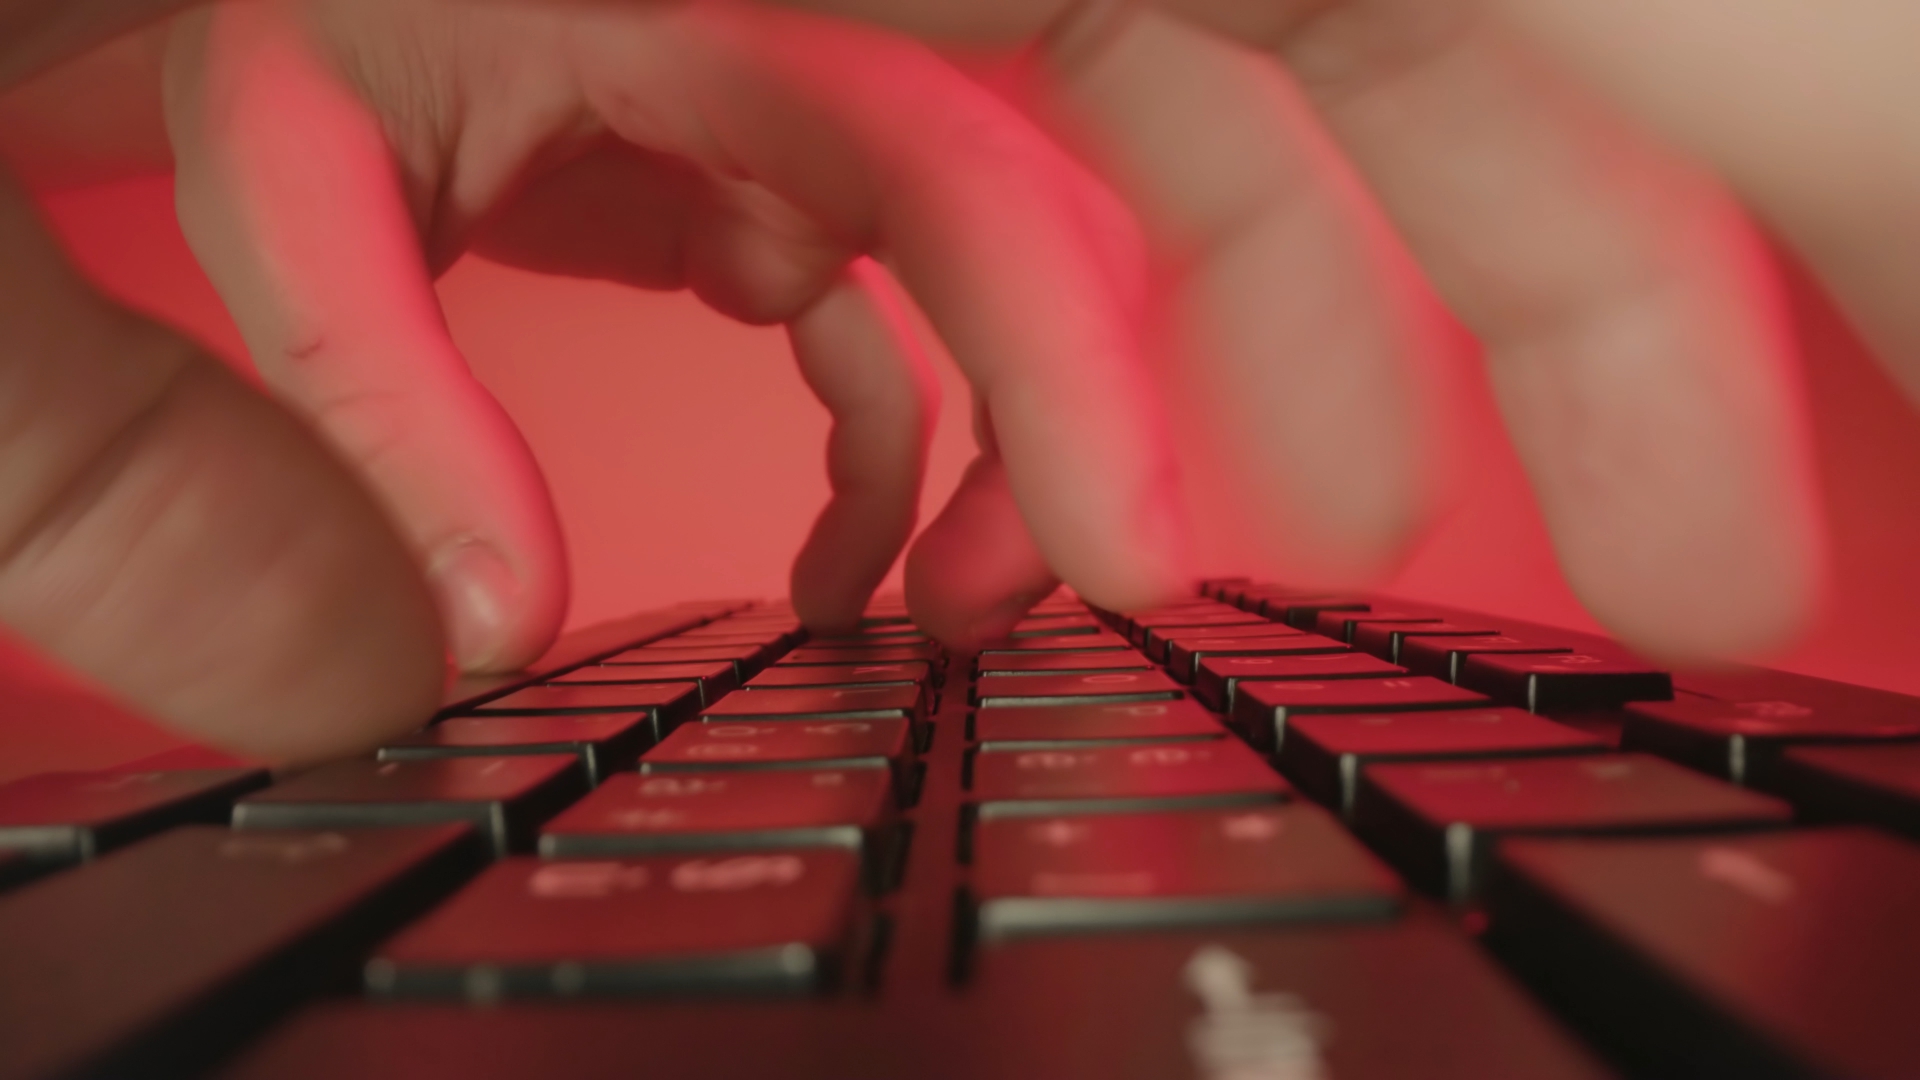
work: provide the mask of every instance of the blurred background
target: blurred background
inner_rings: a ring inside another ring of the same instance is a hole
[[[445,276],[440,287],[452,330],[476,372],[522,427],[554,491],[573,564],[574,596],[568,625],[579,626],[686,599],[781,596],[789,562],[827,496],[823,454],[828,417],[811,398],[792,364],[783,331],[733,325],[685,294],[648,294],[599,283],[543,278],[468,258]],[[1772,662],[1792,670],[1920,694],[1920,416],[1875,367],[1816,291],[1789,267],[1796,324],[1806,353],[1806,388],[1815,421],[1832,547],[1834,588],[1823,621],[1803,644]],[[1566,587],[1484,388],[1475,388],[1463,424],[1464,481],[1459,499],[1384,591],[1567,627],[1595,629]],[[144,178],[64,192],[47,200],[46,211],[77,262],[111,294],[188,332],[231,361],[242,357],[238,337],[175,225],[170,181]],[[180,740],[81,688],[13,643],[0,642],[0,781],[46,769],[105,767],[179,746]],[[922,505],[924,521],[943,503],[973,453],[966,388],[950,365],[943,365],[945,404]]]

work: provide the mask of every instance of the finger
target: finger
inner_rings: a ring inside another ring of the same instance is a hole
[[[667,57],[630,12],[606,11],[587,21],[576,46],[588,95],[617,132],[641,145],[688,147],[714,166],[744,172],[808,214],[851,249],[883,251],[982,396],[998,428],[1011,489],[1050,565],[1091,599],[1116,608],[1156,603],[1180,589],[1184,547],[1171,457],[1137,350],[1139,264],[1122,214],[1090,179],[1017,115],[916,46],[867,31],[772,12],[700,9],[688,16],[689,35]],[[645,81],[659,69],[674,73],[670,84],[696,87],[697,134],[661,122],[659,107],[636,108],[673,91]]]
[[[922,479],[940,400],[938,379],[918,345],[881,268],[864,258],[850,266],[841,282],[790,324],[789,332],[802,374],[835,419],[828,446],[828,472],[833,493],[792,568],[791,593],[796,610],[808,626],[825,632],[856,628],[870,599],[913,534]]]
[[[1452,307],[1481,339],[1497,400],[1529,475],[1569,581],[1595,615],[1634,644],[1674,661],[1777,647],[1805,623],[1817,598],[1819,540],[1802,423],[1794,405],[1788,341],[1764,255],[1735,208],[1711,182],[1615,122],[1475,20],[1476,5],[1370,0],[1312,9],[1296,4],[1261,8],[1263,25],[1245,23],[1247,9],[1213,0],[1182,0],[1182,10],[1256,36],[1286,60]]]
[[[440,601],[457,661],[467,670],[510,669],[534,659],[557,634],[568,596],[564,554],[550,498],[528,448],[504,411],[471,376],[445,328],[418,236],[380,125],[310,54],[300,33],[265,6],[234,5],[184,21],[170,56],[169,119],[179,161],[177,198],[187,238],[229,306],[267,383],[313,421],[364,474],[408,538]]]
[[[1179,307],[1186,342],[1170,387],[1203,419],[1189,426],[1217,442],[1205,473],[1235,472],[1223,504],[1251,504],[1267,541],[1260,548],[1288,556],[1272,570],[1290,580],[1371,578],[1392,567],[1418,530],[1432,483],[1424,466],[1435,458],[1428,420],[1435,372],[1451,343],[1444,315],[1360,183],[1326,135],[1296,86],[1266,57],[1163,16],[1143,13],[1060,31],[1050,52],[1070,135],[1138,211],[1161,258],[1184,271]]]
[[[1027,530],[1000,458],[990,449],[986,449],[969,467],[947,506],[913,543],[906,562],[905,593],[916,624],[953,648],[968,652],[1005,635],[1033,605],[1050,594],[1060,584]]]
[[[311,759],[357,750],[424,722],[437,704],[443,676],[441,637],[432,604],[400,539],[374,503],[298,422],[181,340],[100,300],[67,269],[18,192],[0,183],[0,322],[8,347],[0,358],[0,621],[180,732],[229,750],[274,761]]]

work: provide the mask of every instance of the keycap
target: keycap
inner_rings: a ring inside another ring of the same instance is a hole
[[[904,684],[886,684],[831,688],[785,688],[744,691],[730,695],[700,714],[702,722],[781,721],[839,719],[875,719],[893,717],[916,721],[924,713],[925,695],[919,684]]]
[[[1168,640],[1167,665],[1169,674],[1181,682],[1192,683],[1197,679],[1200,661],[1215,657],[1296,655],[1346,652],[1345,647],[1329,639],[1289,629],[1289,636],[1230,637],[1222,638],[1209,636],[1177,637]]]
[[[864,647],[821,647],[805,646],[794,650],[778,661],[779,666],[806,665],[834,665],[888,663],[922,661],[932,663],[937,673],[939,667],[940,653],[937,645],[921,644]]]
[[[1077,706],[993,707],[978,709],[970,719],[970,733],[983,749],[1038,749],[1083,742],[1141,742],[1217,738],[1227,733],[1219,720],[1191,701],[1178,700]]]
[[[662,650],[743,647],[777,650],[786,647],[789,641],[789,635],[780,631],[739,631],[732,633],[683,634],[652,642],[648,647]]]
[[[908,721],[896,719],[857,721],[689,724],[681,727],[642,757],[639,771],[645,775],[721,769],[891,768],[896,788],[905,796],[912,753]]]
[[[1011,941],[980,951],[966,991],[983,1010],[975,1028],[983,1057],[955,1075],[982,1077],[1195,1077],[1219,1080],[1598,1080],[1611,1075],[1461,935],[1428,919],[1294,928],[1284,933],[1223,930],[1116,937],[1060,937]],[[1035,1017],[1062,1017],[1061,1022],[1036,1026]]]
[[[585,861],[547,861],[517,857],[496,863],[446,903],[390,940],[366,966],[366,987],[379,997],[455,999],[484,1004],[505,999],[703,993],[777,994],[816,991],[833,985],[854,943],[860,886],[858,856],[842,849],[799,849],[790,851],[663,856]]]
[[[1545,654],[1572,653],[1571,647],[1547,641],[1500,634],[1406,634],[1399,638],[1397,649],[1398,662],[1412,671],[1459,683],[1462,665],[1467,657],[1480,654]]]
[[[1474,898],[1494,842],[1515,834],[1696,832],[1784,826],[1792,817],[1786,802],[1704,776],[1659,758],[1634,754],[1604,754],[1460,763],[1375,764],[1363,770],[1353,806],[1354,829],[1420,887],[1461,903]]]
[[[1920,743],[1808,746],[1787,749],[1774,771],[1772,787],[1795,804],[1805,819],[1872,823],[1920,839]]]
[[[651,717],[646,714],[620,713],[540,716],[475,716],[450,718],[384,745],[376,754],[379,761],[406,761],[439,758],[570,754],[579,757],[590,784],[597,784],[616,771],[630,769],[647,746],[657,741]]]
[[[1361,624],[1437,624],[1444,621],[1436,615],[1397,611],[1354,611],[1338,609],[1326,609],[1317,613],[1312,629],[1319,634],[1350,645],[1355,627]]]
[[[1030,615],[1016,623],[1011,632],[1012,637],[1051,636],[1098,632],[1103,628],[1097,618],[1089,613],[1053,615]]]
[[[1902,840],[1867,830],[1825,829],[1741,835],[1621,840],[1527,840],[1504,844],[1488,890],[1489,942],[1544,996],[1615,1052],[1624,1066],[1645,1075],[1685,1077],[1846,1077],[1858,1080],[1894,1080],[1920,1076],[1920,1040],[1914,1037],[1914,1017],[1920,1014],[1920,941],[1913,915],[1920,907],[1920,850]]]
[[[304,995],[335,985],[367,947],[454,886],[486,857],[472,831],[461,825],[356,831],[234,833],[216,826],[177,827],[76,869],[0,897],[0,1075],[8,1080],[59,1076],[166,1077],[193,1075]]]
[[[234,807],[232,825],[245,829],[332,829],[468,821],[487,838],[496,853],[531,849],[539,825],[587,791],[586,773],[575,755],[524,756],[454,757],[407,761],[344,760],[313,768],[240,800]]]
[[[646,716],[652,737],[658,738],[700,709],[701,693],[696,684],[680,682],[616,685],[535,685],[481,704],[472,710],[475,714],[503,715],[639,713]]]
[[[771,650],[761,646],[689,645],[682,647],[652,645],[626,651],[600,661],[601,667],[618,667],[634,665],[682,664],[725,662],[733,665],[737,679],[743,681],[759,670]]]
[[[1276,681],[1245,681],[1238,688],[1229,722],[1256,747],[1277,752],[1283,748],[1288,720],[1293,716],[1320,713],[1375,713],[1467,708],[1492,704],[1486,696],[1426,677],[1335,680],[1323,682],[1300,680]]]
[[[1263,760],[1236,739],[1220,739],[1141,746],[1086,745],[1040,750],[982,751],[973,757],[969,785],[981,820],[1023,816],[1145,811],[1251,805],[1285,799],[1289,787]]]
[[[870,628],[849,634],[815,635],[810,639],[810,644],[824,648],[857,648],[932,644],[932,639],[910,626],[887,626]]]
[[[1104,630],[1094,633],[1009,638],[988,644],[979,651],[984,655],[1015,654],[1053,652],[1083,652],[1099,650],[1120,650],[1131,651],[1131,645],[1127,639],[1108,631]]]
[[[204,770],[117,772],[54,772],[23,778],[0,786],[0,852],[11,852],[20,860],[8,871],[0,868],[0,875],[17,881],[56,868],[77,863],[171,827],[190,822],[225,822],[234,799],[267,783],[264,769],[212,769]]]
[[[1864,707],[1843,705],[1819,705],[1783,700],[1726,702],[1686,694],[1672,701],[1637,703],[1626,708],[1622,748],[1652,752],[1744,784],[1768,787],[1781,754],[1796,744],[1831,742],[1866,742],[1920,738],[1920,710],[1912,711],[1876,700]]]
[[[1500,628],[1481,624],[1443,622],[1413,625],[1389,623],[1378,624],[1360,623],[1355,625],[1350,633],[1352,647],[1395,663],[1403,663],[1400,655],[1405,640],[1416,637],[1456,637],[1471,636],[1480,637],[1500,635]]]
[[[1201,656],[1195,665],[1194,695],[1210,707],[1225,712],[1232,712],[1237,689],[1248,680],[1319,680],[1386,677],[1407,674],[1403,669],[1362,652],[1342,651],[1336,652],[1288,654],[1240,655],[1231,652]]]
[[[990,675],[977,678],[973,691],[973,703],[984,706],[1017,706],[1099,704],[1105,702],[1175,699],[1184,696],[1178,685],[1159,671],[1137,672],[1116,671],[1081,675]]]
[[[550,685],[596,685],[665,682],[691,682],[699,688],[699,704],[708,704],[740,685],[737,671],[730,660],[706,663],[604,666],[591,666],[564,673],[547,680]]]
[[[1109,651],[1081,652],[995,653],[982,653],[977,660],[977,673],[982,674],[1072,673],[1083,674],[1114,670],[1151,670],[1153,665],[1138,653],[1127,648]]]
[[[1372,610],[1369,602],[1356,598],[1328,597],[1308,599],[1298,598],[1270,597],[1263,600],[1255,610],[1267,618],[1303,629],[1309,629],[1315,625],[1321,613],[1328,611],[1366,612]]]
[[[1469,758],[1478,759],[1595,753],[1610,749],[1606,741],[1592,734],[1512,707],[1405,713],[1302,715],[1290,720],[1288,736],[1276,762],[1281,772],[1306,794],[1347,814],[1351,809],[1361,768],[1379,763]]]
[[[1460,668],[1460,685],[1515,702],[1533,712],[1616,707],[1634,701],[1667,700],[1673,696],[1671,676],[1636,661],[1615,659],[1584,653],[1536,655],[1506,655],[1481,653],[1468,656]]]
[[[0,848],[0,891],[36,877],[42,868],[20,851]]]
[[[865,685],[909,685],[928,682],[930,675],[929,664],[919,661],[870,664],[773,666],[755,676],[747,685],[750,690],[802,687],[851,687]]]
[[[1129,636],[1134,645],[1146,648],[1156,631],[1163,637],[1170,631],[1195,631],[1232,626],[1261,626],[1273,622],[1250,613],[1231,608],[1196,613],[1144,616],[1131,622]],[[1154,655],[1154,650],[1148,649],[1150,657]]]
[[[1142,651],[1151,659],[1160,663],[1169,663],[1173,661],[1172,649],[1198,641],[1222,642],[1227,641],[1243,641],[1251,645],[1258,642],[1286,642],[1290,640],[1299,643],[1299,651],[1309,651],[1307,646],[1316,645],[1326,647],[1319,635],[1309,635],[1297,629],[1273,622],[1261,622],[1256,624],[1210,627],[1175,627],[1150,629],[1146,633]]]
[[[790,617],[750,618],[741,617],[722,620],[682,632],[676,638],[682,640],[718,638],[743,634],[778,635],[785,644],[792,645],[805,636],[803,628],[798,619]]]
[[[1180,812],[999,819],[977,823],[971,884],[978,934],[988,940],[1018,935],[1279,922],[1332,921],[1391,917],[1401,905],[1401,888],[1392,874],[1320,809],[1305,803],[1278,806]]]
[[[544,857],[570,858],[700,851],[770,850],[803,847],[834,847],[873,854],[884,851],[897,804],[887,769],[780,770],[617,776],[548,823],[541,833],[538,852]]]

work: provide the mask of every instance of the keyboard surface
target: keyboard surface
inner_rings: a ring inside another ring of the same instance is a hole
[[[1297,1080],[1476,1077],[1920,1077],[1920,765],[1920,699],[1760,669],[1672,676],[1593,636],[1407,602],[1222,580],[1168,609],[1122,615],[1058,594],[979,655],[949,654],[914,630],[898,600],[877,600],[859,633],[811,637],[784,604],[695,604],[569,635],[529,674],[463,682],[435,723],[366,755],[289,774],[216,767],[47,774],[0,787],[0,1078],[211,1075],[232,1078],[748,1077]]]

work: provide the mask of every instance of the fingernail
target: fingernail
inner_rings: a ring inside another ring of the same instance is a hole
[[[469,537],[442,548],[429,565],[429,579],[446,622],[450,648],[459,667],[466,671],[487,670],[507,648],[512,619],[521,591],[520,582],[503,557],[490,545]]]

